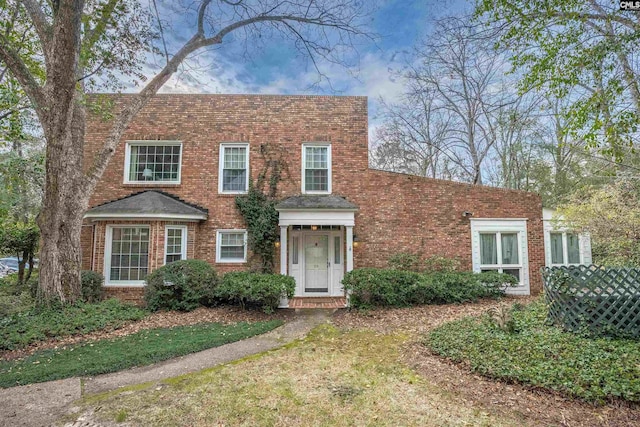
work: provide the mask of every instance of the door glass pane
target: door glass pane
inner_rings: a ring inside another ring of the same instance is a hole
[[[550,233],[550,240],[551,262],[553,264],[564,264],[563,248],[562,243],[562,233]]]
[[[569,233],[567,233],[567,238],[568,260],[568,264],[580,264],[580,257],[579,240],[578,235]]]
[[[501,233],[502,257],[502,264],[511,265],[519,264],[518,248],[518,244],[517,233]]]
[[[337,264],[341,264],[341,246],[340,242],[341,238],[339,236],[335,236],[334,239],[334,263]]]
[[[299,255],[298,253],[299,237],[295,236],[297,237],[292,237],[292,249],[291,247],[292,255],[292,264],[297,265],[299,261],[298,260]]]
[[[496,234],[480,234],[480,245],[481,265],[493,265],[497,264],[497,255]]]

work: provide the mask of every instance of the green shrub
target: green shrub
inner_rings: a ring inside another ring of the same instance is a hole
[[[494,312],[480,317],[469,317],[445,324],[435,329],[426,337],[425,344],[435,353],[461,363],[478,373],[489,377],[541,387],[593,402],[600,402],[621,399],[640,403],[640,341],[620,339],[593,339],[568,332],[546,323],[547,308],[541,300],[523,308],[514,305],[512,309],[503,313]]]
[[[381,307],[385,306],[396,307],[401,307],[424,304],[437,304],[458,303],[474,301],[480,298],[496,298],[503,295],[505,287],[516,282],[513,276],[497,273],[446,272],[426,273],[418,273],[410,271],[387,269],[362,268],[346,273],[342,282],[346,290],[350,291],[350,303],[352,307],[359,308]]]
[[[0,317],[7,316],[12,314],[30,310],[34,307],[34,299],[30,291],[31,286],[37,288],[38,280],[37,270],[34,268],[34,272],[29,280],[21,285],[18,284],[18,277],[17,273],[10,274],[0,279]]]
[[[388,265],[390,269],[410,271],[421,271],[420,259],[418,255],[411,253],[401,252],[391,256],[388,261]]]
[[[444,272],[457,272],[460,268],[460,260],[456,258],[448,258],[441,256],[435,255],[425,259],[422,263],[422,272],[427,273]]]
[[[92,303],[101,301],[104,295],[104,287],[103,289],[104,277],[100,273],[89,270],[81,271],[81,283],[82,297],[84,301]]]
[[[48,308],[35,308],[0,318],[0,350],[8,350],[25,347],[33,343],[51,338],[58,338],[71,335],[84,334],[99,330],[109,330],[116,329],[128,322],[141,319],[147,315],[147,311],[136,307],[124,304],[117,300],[112,299],[93,304],[80,302],[74,305],[60,306]]]
[[[146,277],[145,300],[148,308],[154,311],[163,309],[168,310],[190,311],[202,306],[212,306],[215,302],[215,296],[214,292],[217,285],[217,276],[212,266],[203,260],[183,260],[168,264],[156,270]]]
[[[254,306],[262,308],[266,313],[270,313],[279,306],[280,299],[284,296],[291,298],[295,291],[295,281],[292,277],[278,274],[267,274],[248,272],[232,272],[224,275],[220,285],[216,290],[217,297],[224,301],[240,305],[243,309],[249,306]]]
[[[460,260],[455,258],[449,258],[437,255],[431,256],[422,260],[418,254],[402,252],[391,256],[388,261],[388,265],[390,269],[409,271],[424,273],[447,272],[454,272],[459,270],[460,264]]]

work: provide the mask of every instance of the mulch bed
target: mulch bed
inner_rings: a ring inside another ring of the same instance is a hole
[[[153,313],[141,320],[129,323],[118,329],[97,331],[89,334],[81,335],[76,335],[60,338],[53,338],[49,340],[35,343],[25,348],[0,352],[0,360],[12,360],[22,358],[41,350],[59,348],[74,344],[105,339],[110,339],[129,335],[147,329],[166,328],[204,323],[214,323],[231,324],[241,322],[256,322],[277,319],[288,320],[294,315],[288,310],[277,310],[274,314],[268,315],[261,311],[245,310],[235,307],[216,307],[212,308],[199,308],[190,312],[179,312],[173,311]]]
[[[583,427],[592,426],[628,427],[640,425],[640,405],[623,402],[613,402],[599,406],[568,398],[548,391],[520,385],[491,380],[473,373],[462,365],[458,365],[431,353],[420,341],[423,335],[440,324],[465,316],[474,316],[482,314],[491,308],[516,302],[524,304],[534,301],[536,297],[505,298],[501,301],[481,301],[477,303],[460,305],[427,306],[397,309],[381,309],[362,312],[354,311],[345,311],[334,316],[334,324],[344,329],[371,329],[383,333],[405,333],[411,337],[403,349],[402,360],[432,383],[451,393],[453,399],[466,402],[470,402],[491,412],[499,414],[516,414],[523,419],[523,424],[545,426]]]

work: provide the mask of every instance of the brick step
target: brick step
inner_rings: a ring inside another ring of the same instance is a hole
[[[289,300],[289,308],[295,309],[322,308],[346,308],[346,297],[295,297]]]

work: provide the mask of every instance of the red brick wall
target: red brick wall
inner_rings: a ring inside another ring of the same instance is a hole
[[[477,186],[378,171],[368,170],[367,101],[364,97],[227,95],[159,95],[153,99],[128,128],[90,202],[93,206],[150,188],[162,190],[209,209],[209,219],[189,229],[189,242],[194,246],[189,256],[210,261],[219,272],[248,268],[246,264],[215,264],[216,229],[246,228],[235,206],[234,195],[218,195],[219,146],[221,142],[244,142],[250,144],[250,175],[254,181],[265,166],[260,147],[265,143],[282,148],[288,163],[287,173],[279,186],[279,198],[301,194],[301,151],[303,142],[324,141],[332,143],[332,194],[344,196],[359,206],[355,230],[362,243],[355,251],[355,266],[385,266],[389,256],[400,251],[461,257],[471,266],[470,220],[462,218],[462,211],[472,211],[475,217],[528,218],[529,250],[532,292],[540,289],[539,269],[544,263],[540,197],[536,194]],[[183,142],[181,185],[123,184],[125,140],[178,140]],[[109,131],[109,123],[97,118],[88,123],[85,151],[95,153]],[[102,272],[105,223],[97,223],[94,269]]]
[[[456,257],[462,260],[464,268],[471,269],[471,236],[470,219],[462,216],[465,211],[473,213],[473,218],[527,218],[527,225],[530,281],[531,293],[539,293],[542,287],[539,270],[544,266],[544,255],[541,198],[533,193],[466,184],[374,170],[368,170],[357,183],[358,190],[353,193],[350,199],[359,206],[354,231],[361,242],[354,252],[354,264],[358,267],[366,266],[381,267],[386,266],[388,258],[395,253],[410,252],[426,257],[437,255],[448,257]]]

